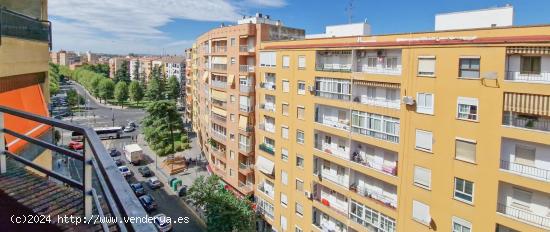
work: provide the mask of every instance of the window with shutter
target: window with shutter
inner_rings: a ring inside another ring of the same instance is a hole
[[[534,166],[536,152],[535,148],[531,148],[526,146],[518,145],[516,145],[515,150],[515,158],[514,162],[520,164],[530,166]]]
[[[435,74],[435,64],[436,60],[435,57],[419,57],[418,60],[418,76],[428,76],[433,77]]]
[[[287,139],[288,139],[289,133],[288,135],[289,130],[287,126],[282,126],[282,131],[281,129],[282,133],[282,138]]]
[[[284,93],[288,93],[290,88],[289,83],[289,81],[285,80],[284,79],[282,83],[283,85],[283,91]]]
[[[424,224],[428,225],[431,221],[430,211],[430,207],[427,205],[421,202],[413,200],[413,209],[412,216],[413,214],[413,219],[423,224]]]
[[[304,69],[306,66],[306,60],[305,56],[298,56],[298,68],[300,69]]]
[[[289,114],[289,105],[285,103],[283,103],[282,106],[282,113],[284,116],[288,116]]]
[[[297,107],[297,118],[302,120],[304,119],[304,115],[305,109],[304,107]]]
[[[416,129],[416,148],[419,149],[432,152],[432,146],[433,136],[432,132],[421,130]]]
[[[284,68],[288,68],[290,65],[290,57],[288,56],[283,56],[282,59],[282,67]]]
[[[476,161],[476,143],[474,142],[457,139],[456,141],[455,139],[455,157],[456,159],[468,162],[475,163]]]
[[[429,114],[433,114],[434,112],[434,95],[430,93],[417,93],[417,104],[416,111],[419,113]]]
[[[414,173],[414,181],[415,185],[416,185],[423,188],[430,189],[431,187],[431,170],[429,169],[418,166],[415,166]]]
[[[285,185],[289,184],[288,183],[288,176],[287,172],[283,171],[281,171],[281,183]]]

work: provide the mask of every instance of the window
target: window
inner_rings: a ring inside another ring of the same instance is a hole
[[[541,68],[541,57],[539,56],[522,56],[520,62],[521,69],[520,72],[522,74],[540,74]]]
[[[298,107],[297,108],[297,118],[303,120],[304,120],[305,108],[300,106]]]
[[[452,232],[471,232],[472,225],[471,224],[471,223],[463,219],[457,217],[453,217],[452,222]]]
[[[304,160],[302,156],[301,155],[297,155],[296,158],[296,166],[302,168],[304,168]]]
[[[290,57],[288,56],[282,56],[282,67],[284,68],[288,68],[290,65]]]
[[[235,96],[234,95],[230,95],[230,100],[231,102],[235,102]]]
[[[376,57],[367,57],[367,67],[372,68],[376,68],[376,67],[378,63],[378,58]]]
[[[282,84],[283,88],[283,92],[286,93],[288,93],[290,88],[289,81],[287,80],[283,80]]]
[[[386,57],[384,61],[385,63],[385,68],[388,69],[394,70],[397,69],[398,62],[398,58],[396,57]]]
[[[230,159],[234,160],[235,159],[235,155],[234,151],[230,150]]]
[[[298,69],[305,69],[306,65],[306,57],[304,56],[298,56]]]
[[[423,57],[419,57],[418,60],[418,76],[434,76],[435,74],[435,66],[436,58],[433,56],[425,56]]]
[[[296,142],[302,144],[304,143],[304,132],[300,130],[297,130],[296,135]]]
[[[230,120],[233,122],[235,122],[235,114],[230,114]]]
[[[289,135],[289,130],[287,126],[282,126],[281,130],[281,134],[282,138],[287,139],[288,139]]]
[[[230,140],[234,141],[233,140],[235,139],[235,134],[231,133],[230,134]]]
[[[430,93],[417,93],[417,103],[416,112],[420,113],[429,114],[433,114],[434,112],[434,95]]]
[[[305,95],[305,91],[306,87],[305,82],[301,81],[299,81],[298,84],[298,94],[301,95]]]
[[[429,169],[418,166],[415,166],[414,173],[414,184],[418,186],[423,188],[430,189],[431,187],[431,170]]]
[[[230,46],[235,46],[236,44],[236,39],[234,38],[230,38]]]
[[[431,221],[430,208],[429,206],[421,202],[413,200],[413,210],[412,215],[413,213],[413,219],[423,224],[428,225],[429,225]]]
[[[289,115],[289,104],[285,103],[282,103],[282,115],[287,116]]]
[[[284,185],[288,185],[288,176],[287,172],[283,171],[281,171],[281,183]]]
[[[459,77],[468,78],[479,78],[480,76],[480,59],[478,58],[460,58],[459,61]]]
[[[281,205],[285,207],[286,209],[288,202],[288,198],[286,194],[281,192],[280,197]]]
[[[229,174],[230,176],[234,176],[233,168],[232,170],[230,167],[229,172]]]
[[[260,52],[260,57],[259,55],[260,61],[260,66],[263,67],[275,67],[276,65],[276,52]]]
[[[236,61],[235,57],[231,57],[231,64],[235,64],[236,62]]]
[[[303,216],[303,206],[300,204],[296,202],[295,205],[295,210],[296,214],[300,215],[298,216]]]
[[[288,150],[286,148],[282,148],[281,151],[281,159],[284,161],[288,161]]]
[[[514,162],[518,164],[534,167],[534,165],[536,154],[536,149],[534,148],[529,147],[520,145],[516,145],[515,150],[515,155]]]
[[[419,149],[431,152],[432,150],[432,146],[433,136],[432,132],[421,130],[416,129],[416,142],[415,146],[418,150]]]
[[[469,203],[473,203],[473,196],[474,186],[473,182],[466,180],[458,178],[455,178],[455,186],[454,195],[455,199]]]
[[[455,157],[456,159],[472,163],[476,163],[476,144],[475,142],[461,139],[456,139],[455,142]]]
[[[296,226],[295,228],[295,232],[303,232],[303,231],[300,227]]]
[[[296,179],[296,190],[301,191],[303,191],[303,186],[304,184],[302,180]]]
[[[532,197],[532,192],[527,191],[514,187],[513,188],[513,192],[512,205],[518,208],[529,210],[530,208]]]
[[[280,217],[281,229],[282,231],[286,231],[287,229],[287,221],[286,217],[285,217],[281,215]]]
[[[478,99],[474,98],[460,97],[458,97],[457,116],[458,119],[460,119],[476,121],[478,120]]]

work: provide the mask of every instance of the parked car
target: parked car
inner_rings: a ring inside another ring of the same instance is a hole
[[[137,124],[133,121],[129,121],[127,125],[127,127],[132,127],[136,128],[137,126]]]
[[[84,144],[81,142],[74,141],[70,141],[68,145],[68,148],[74,150],[82,150],[84,148]]]
[[[178,192],[178,196],[181,197],[186,196],[187,194],[187,190],[188,186],[187,185],[183,185],[179,190]]]
[[[140,197],[139,196],[139,200],[142,205],[147,212],[152,212],[150,211],[156,210],[157,206],[156,202],[155,201],[152,196],[151,196],[147,194]]]
[[[126,126],[123,131],[123,132],[127,133],[132,132],[135,130],[135,127],[131,126]]]
[[[117,166],[122,166],[124,163],[125,162],[121,159],[117,159],[113,158],[114,161]]]
[[[167,232],[172,230],[172,226],[166,215],[162,214],[159,214],[154,216],[154,221],[153,221],[158,230],[162,232]]]
[[[111,157],[116,157],[121,155],[121,152],[119,151],[115,148],[111,148],[109,153]]]
[[[136,195],[137,197],[141,196],[145,194],[145,190],[142,184],[140,183],[133,183],[135,184],[130,184],[130,186]]]
[[[151,189],[155,189],[160,188],[162,184],[161,183],[157,177],[152,177],[148,179],[147,183]]]
[[[126,166],[121,166],[117,168],[119,169],[119,170],[124,177],[128,177],[132,175],[132,174],[128,167]]]
[[[152,176],[153,173],[152,172],[147,166],[143,166],[138,168],[138,172],[144,177],[148,177]]]

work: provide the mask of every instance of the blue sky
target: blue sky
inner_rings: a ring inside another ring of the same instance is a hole
[[[50,19],[53,23],[54,50],[60,49],[125,54],[130,52],[141,53],[160,54],[164,52],[170,54],[182,54],[184,49],[192,44],[196,37],[212,28],[219,26],[221,22],[233,25],[241,15],[251,15],[257,12],[268,14],[273,18],[282,20],[284,25],[293,27],[306,29],[307,34],[323,33],[326,25],[342,24],[349,22],[346,10],[350,0],[165,0],[97,0],[93,1],[71,0],[49,0]],[[427,0],[395,0],[391,1],[363,0],[353,0],[352,22],[360,22],[366,19],[371,25],[373,34],[381,34],[402,32],[433,31],[435,14],[440,13],[477,9],[512,4],[515,9],[514,23],[518,25],[541,24],[550,24],[550,15],[546,9],[550,9],[550,0],[473,0],[459,1]]]

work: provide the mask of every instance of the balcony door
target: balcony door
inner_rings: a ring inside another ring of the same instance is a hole
[[[514,162],[518,164],[520,164],[533,167],[534,165],[535,167],[535,155],[536,151],[535,148],[520,145],[516,145],[515,152],[515,158]]]

